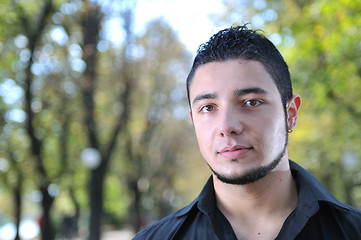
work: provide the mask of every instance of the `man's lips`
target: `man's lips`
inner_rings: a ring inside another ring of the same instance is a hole
[[[219,154],[226,158],[232,158],[230,159],[240,158],[242,157],[251,150],[253,149],[253,147],[249,147],[238,145],[234,145],[236,146],[227,146],[223,148],[219,151]]]

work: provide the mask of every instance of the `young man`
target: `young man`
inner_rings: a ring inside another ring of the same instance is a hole
[[[201,153],[213,173],[200,194],[190,205],[139,232],[134,239],[203,239],[207,240],[218,239],[232,240],[245,239],[361,239],[361,212],[336,200],[310,173],[288,159],[288,133],[292,132],[296,125],[301,99],[299,95],[293,94],[290,76],[287,65],[278,50],[268,39],[244,26],[227,28],[217,33],[206,43],[200,46],[187,81],[187,88],[190,111]]]

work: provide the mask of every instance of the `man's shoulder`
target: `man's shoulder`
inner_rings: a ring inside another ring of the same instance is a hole
[[[361,219],[361,210],[357,209],[338,200],[330,193],[326,189],[310,172],[304,169],[295,162],[290,161],[290,165],[293,173],[297,172],[297,184],[299,188],[302,188],[303,195],[302,197],[308,201],[312,201],[316,200],[323,206],[327,206],[321,203],[325,203],[338,214],[352,218]]]
[[[333,202],[321,201],[319,204],[319,209],[317,213],[310,218],[304,230],[300,235],[300,239],[309,239],[318,236],[319,239],[321,235],[323,239],[361,239],[361,211],[357,209],[345,204],[341,204]]]
[[[327,233],[331,236],[338,236],[340,230],[345,236],[339,239],[350,239],[345,235],[359,236],[361,237],[361,212],[360,210],[339,201],[321,185],[321,183],[309,172],[294,162],[290,161],[291,170],[296,180],[299,192],[298,207],[302,211],[302,215],[306,217],[309,216],[308,222],[305,228],[310,231],[304,231],[314,236],[315,232],[322,231],[324,229],[328,229]]]
[[[156,239],[171,239],[172,237],[182,225],[188,214],[196,203],[196,201],[193,201],[192,203],[185,207],[173,213],[154,223],[149,226],[146,227],[137,233],[133,239],[133,240],[137,240]]]
[[[342,203],[337,204],[333,203],[328,203],[329,207],[332,211],[333,214],[335,218],[342,220],[339,222],[354,225],[358,230],[361,235],[361,210],[355,208],[349,205]]]

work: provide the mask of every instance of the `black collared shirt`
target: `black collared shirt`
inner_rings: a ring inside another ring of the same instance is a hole
[[[344,240],[348,239],[357,240],[361,240],[361,211],[339,202],[307,171],[295,163],[290,161],[291,170],[297,185],[298,191],[298,203],[296,208],[288,217],[284,223],[276,239],[288,240],[293,239],[311,239]],[[215,195],[212,178],[210,178],[200,194],[191,204],[139,232],[133,239],[136,240],[157,239],[155,240],[182,239],[191,240],[195,239],[202,240],[237,240],[235,234],[229,222],[219,210],[216,206]]]

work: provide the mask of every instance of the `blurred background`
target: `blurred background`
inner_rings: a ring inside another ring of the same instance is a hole
[[[207,165],[203,163],[188,115],[185,82],[198,46],[222,28],[237,24],[249,23],[250,28],[263,29],[265,35],[279,48],[290,68],[295,92],[302,96],[303,102],[297,127],[290,137],[290,158],[307,168],[340,200],[361,209],[361,1],[347,0],[103,0],[0,0],[0,239],[93,239],[129,239],[142,227],[188,204],[198,195],[210,174]]]

